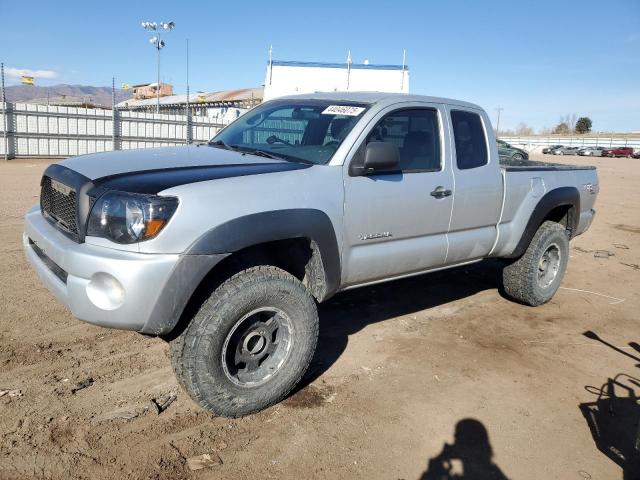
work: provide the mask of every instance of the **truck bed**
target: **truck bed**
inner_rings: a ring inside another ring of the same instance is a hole
[[[517,161],[509,160],[501,160],[500,165],[502,170],[504,193],[504,197],[500,219],[498,240],[492,253],[497,256],[507,256],[511,254],[519,243],[527,224],[534,210],[543,197],[549,192],[566,187],[575,188],[580,196],[578,228],[574,231],[574,235],[582,233],[588,226],[593,215],[591,210],[596,197],[592,192],[597,192],[598,181],[596,168],[592,166],[578,165],[569,165],[528,160]],[[590,184],[595,186],[595,190],[588,190],[585,186]]]
[[[584,165],[571,165],[549,162],[530,160],[522,160],[504,159],[500,158],[500,164],[501,168],[507,171],[549,171],[572,170],[595,170],[596,166]]]

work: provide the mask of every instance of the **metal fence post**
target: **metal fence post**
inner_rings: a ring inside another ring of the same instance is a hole
[[[6,101],[5,103],[3,98],[2,106],[3,124],[3,134],[4,156],[5,161],[9,159],[8,144],[8,123]]]
[[[186,110],[185,133],[185,143],[189,146],[192,142],[193,137],[192,132],[192,128],[191,109],[189,101],[189,97],[190,93],[189,91],[189,87],[187,84]]]
[[[187,107],[186,124],[186,143],[187,145],[191,144],[193,140],[192,129],[192,124],[191,111],[189,107]]]
[[[112,77],[112,151],[121,150],[120,139],[120,116],[118,110],[116,106],[115,85],[115,77]]]
[[[187,145],[191,144],[193,139],[192,130],[191,114],[190,101],[189,68],[189,41],[187,38],[186,43],[186,124],[185,141]]]
[[[117,150],[121,150],[121,119],[120,114],[117,108],[112,111],[112,124],[113,128],[112,135],[112,150],[116,151]]]
[[[1,90],[1,96],[3,115],[3,131],[4,159],[5,161],[9,159],[8,127],[8,122],[7,107],[5,91],[4,67],[4,63],[0,63]]]
[[[16,150],[15,146],[14,127],[14,107],[12,103],[7,102],[3,102],[3,113],[4,121],[3,138],[5,151],[4,158],[6,160],[14,159]]]

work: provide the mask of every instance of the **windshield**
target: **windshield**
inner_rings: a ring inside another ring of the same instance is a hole
[[[359,103],[335,101],[301,99],[293,100],[271,101],[256,107],[225,128],[210,141],[210,145],[266,156],[278,157],[287,160],[318,164],[327,164],[344,139],[367,109],[368,105]]]

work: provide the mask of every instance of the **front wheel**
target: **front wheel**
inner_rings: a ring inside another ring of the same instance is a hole
[[[257,412],[283,399],[295,386],[305,373],[315,350],[318,334],[318,318],[316,304],[301,282],[283,270],[268,265],[247,269],[233,276],[216,289],[196,314],[184,331],[171,344],[172,365],[178,379],[193,400],[209,412],[226,417],[238,417]]]
[[[512,299],[530,306],[536,306],[549,302],[558,289],[565,273],[569,255],[569,238],[566,228],[561,224],[549,221],[545,221],[538,229],[524,255],[507,266],[503,270],[503,285],[505,293]]]

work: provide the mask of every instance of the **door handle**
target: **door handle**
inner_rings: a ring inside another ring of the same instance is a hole
[[[430,191],[430,195],[436,198],[443,198],[452,195],[452,191],[450,189],[446,189],[442,186],[437,186],[431,193]]]

